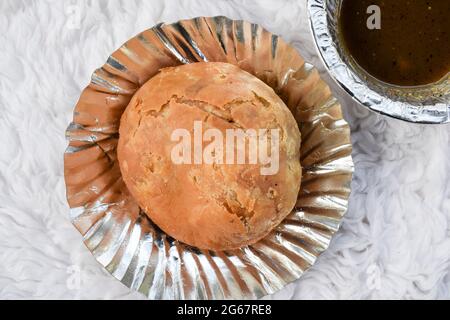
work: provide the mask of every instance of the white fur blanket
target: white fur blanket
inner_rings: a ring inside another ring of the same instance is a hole
[[[290,1],[146,0],[99,0],[95,1],[69,0],[0,0],[0,298],[65,299],[143,298],[140,294],[132,292],[104,271],[83,245],[81,236],[69,223],[63,176],[63,154],[66,147],[64,132],[72,117],[72,111],[81,91],[87,84],[94,69],[102,65],[110,54],[129,38],[161,21],[170,22],[189,17],[220,15],[257,22],[288,40],[310,61],[323,70],[312,43],[305,10],[305,0]],[[343,103],[346,116],[351,125],[356,169],[350,207],[342,227],[328,250],[302,278],[276,294],[272,298],[296,299],[435,298],[450,298],[450,125],[430,126],[408,124],[371,113],[356,105],[323,74]]]

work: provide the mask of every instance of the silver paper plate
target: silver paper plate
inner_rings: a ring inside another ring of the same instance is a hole
[[[435,124],[446,123],[450,122],[450,73],[442,79],[434,84],[412,87],[403,87],[387,84],[371,76],[359,66],[346,51],[341,38],[338,33],[338,21],[342,0],[308,0],[308,12],[312,33],[320,55],[332,78],[359,103],[373,111],[395,118],[409,122]]]
[[[103,67],[95,71],[90,84],[83,92],[75,109],[73,121],[67,131],[69,146],[65,154],[65,176],[71,220],[84,237],[84,242],[95,257],[110,273],[127,286],[155,299],[250,299],[273,293],[302,275],[328,246],[331,238],[338,229],[347,206],[353,169],[349,127],[342,117],[341,108],[328,87],[320,78],[316,69],[304,62],[303,58],[280,38],[255,24],[220,17],[185,20],[172,24],[155,26],[131,39],[112,55]],[[274,88],[291,110],[299,123],[302,135],[301,158],[303,169],[302,186],[296,208],[272,233],[254,245],[230,251],[216,252],[200,250],[186,245],[169,237],[156,227],[139,208],[125,187],[117,163],[116,150],[120,117],[135,91],[162,68],[197,61],[219,61],[232,63],[253,74]]]

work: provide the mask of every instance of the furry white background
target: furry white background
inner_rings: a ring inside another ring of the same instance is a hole
[[[0,0],[0,299],[20,298],[141,299],[141,294],[132,292],[102,269],[82,243],[82,237],[69,223],[63,176],[63,154],[66,147],[64,132],[72,117],[72,111],[81,91],[89,82],[91,73],[105,62],[108,56],[129,38],[161,21],[172,22],[182,18],[219,15],[256,22],[290,42],[310,61],[323,70],[312,43],[305,10],[305,0],[291,1],[146,0],[114,0],[77,1],[43,0],[34,1]],[[288,299],[445,298],[450,297],[450,125],[430,126],[408,124],[371,113],[357,106],[323,74],[343,103],[346,116],[351,125],[356,169],[350,207],[341,229],[333,240],[329,249],[302,278],[271,297]],[[72,284],[70,271],[81,270],[81,284],[78,289]],[[81,19],[78,29],[73,18],[73,8],[79,9]]]

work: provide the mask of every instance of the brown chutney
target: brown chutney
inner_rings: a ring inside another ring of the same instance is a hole
[[[402,86],[413,86],[424,85],[436,82],[445,77],[450,70],[450,0],[343,0],[340,11],[339,22],[339,33],[343,40],[346,48],[357,64],[377,79],[390,84]],[[375,14],[374,10],[367,14],[367,8],[372,5],[380,7],[381,21],[380,29],[369,29],[368,24],[368,19]]]

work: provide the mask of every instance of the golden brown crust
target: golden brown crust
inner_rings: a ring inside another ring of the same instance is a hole
[[[266,235],[290,213],[295,204],[300,186],[301,170],[299,159],[300,135],[297,124],[289,110],[271,88],[255,77],[230,64],[222,63],[197,63],[164,69],[142,86],[132,99],[121,119],[118,157],[123,178],[129,190],[152,221],[168,234],[181,241],[202,249],[221,250],[237,248],[255,242]],[[238,128],[247,129],[280,129],[280,147],[279,170],[276,175],[261,175],[259,164],[211,164],[174,164],[171,159],[171,150],[177,143],[170,140],[173,130],[180,128],[188,129],[192,135],[194,121],[202,121],[204,129],[216,128],[225,133],[226,129]]]

